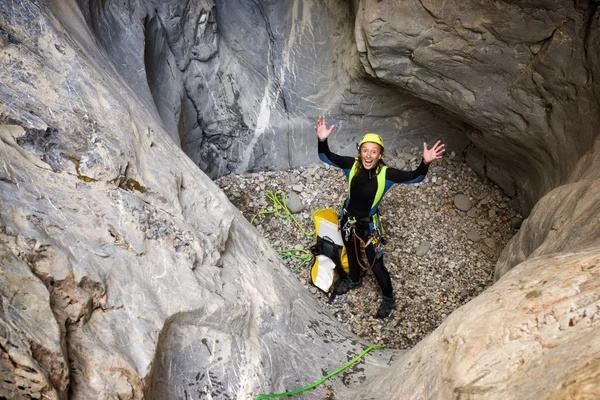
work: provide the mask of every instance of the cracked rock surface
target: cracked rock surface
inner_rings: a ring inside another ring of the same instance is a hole
[[[527,218],[504,249],[495,267],[496,283],[450,314],[439,327],[409,350],[379,349],[325,385],[302,395],[306,399],[460,398],[599,397],[598,332],[600,245],[598,235],[600,155],[598,136],[598,2],[551,2],[484,3],[345,1],[238,2],[220,1],[49,1],[0,2],[0,367],[0,398],[95,399],[255,398],[259,394],[285,391],[315,381],[354,357],[370,343],[345,328],[332,311],[305,289],[268,243],[210,178],[230,171],[310,165],[315,159],[313,125],[319,113],[339,122],[334,139],[340,153],[349,154],[365,131],[380,131],[393,149],[440,138],[467,149],[466,160],[476,173],[495,181]],[[455,248],[484,255],[503,240],[474,224]],[[462,221],[511,217],[476,200],[471,208]],[[453,183],[441,173],[429,190],[414,192],[436,205],[435,191]],[[414,264],[440,258],[441,238],[427,238],[432,247]],[[443,197],[439,208],[452,207],[452,197]],[[438,278],[432,273],[423,279],[435,288]]]
[[[64,3],[51,10],[47,4],[22,3],[16,8],[0,4],[2,80],[0,110],[0,364],[3,378],[0,388],[0,397],[19,399],[25,398],[88,399],[92,398],[163,399],[205,395],[224,398],[245,398],[320,378],[322,370],[332,370],[361,352],[368,345],[350,332],[306,292],[281,263],[276,253],[234,208],[217,186],[186,156],[166,132],[154,109],[147,108],[143,92],[133,92],[123,83],[129,76],[117,74],[85,28],[67,42],[63,28],[51,12],[58,12],[73,28],[84,22]],[[334,382],[333,387],[361,382],[384,368],[399,351],[378,351],[347,372],[346,383]],[[327,389],[318,388],[313,395],[321,398]]]
[[[480,173],[496,182],[510,197],[517,193],[521,210],[526,216],[538,199],[556,186],[572,182],[571,173],[581,157],[590,151],[598,135],[600,93],[597,83],[600,73],[597,46],[600,42],[597,2],[574,2],[567,5],[553,0],[534,2],[499,2],[490,7],[480,2],[449,3],[442,1],[387,2],[361,1],[357,10],[356,33],[358,51],[365,70],[373,77],[441,106],[473,127],[467,136],[474,144],[471,164],[478,164]]]

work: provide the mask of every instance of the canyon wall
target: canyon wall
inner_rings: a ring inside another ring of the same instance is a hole
[[[368,345],[343,328],[284,268],[277,255],[209,179],[231,171],[284,168],[316,161],[313,122],[322,113],[338,126],[331,141],[341,153],[350,151],[364,131],[380,131],[391,148],[442,138],[457,149],[468,147],[466,157],[482,176],[493,179],[529,217],[497,261],[497,284],[452,314],[436,331],[407,353],[389,349],[376,351],[344,377],[303,396],[322,399],[331,391],[339,398],[594,398],[599,396],[600,247],[598,119],[598,3],[580,1],[564,4],[551,1],[485,2],[269,1],[121,2],[49,1],[0,2],[0,247],[0,398],[157,398],[252,398],[262,393],[285,391],[315,381],[347,361]]]

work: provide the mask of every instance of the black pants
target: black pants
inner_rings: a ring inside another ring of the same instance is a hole
[[[351,233],[349,238],[342,232],[344,243],[348,257],[349,269],[349,275],[353,282],[358,282],[364,269],[359,265],[359,261],[367,269],[371,267],[384,296],[389,297],[393,297],[393,291],[391,279],[388,271],[385,267],[383,261],[383,254],[377,259],[377,251],[371,242],[364,250],[367,257],[367,265],[362,257],[363,251],[363,242],[365,243],[369,240],[370,230],[368,222],[356,222],[354,231],[362,240],[362,242]],[[341,223],[342,228],[347,221],[347,217],[343,216]]]

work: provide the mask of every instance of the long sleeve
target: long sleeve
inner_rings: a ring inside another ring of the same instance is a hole
[[[406,171],[400,170],[393,168],[388,168],[386,175],[386,180],[391,181],[393,183],[417,183],[422,181],[427,173],[429,168],[429,164],[425,164],[422,159],[421,162],[417,169],[412,171]]]
[[[324,141],[318,141],[318,149],[319,157],[322,161],[335,167],[349,170],[353,165],[355,160],[353,157],[341,156],[330,151],[327,140],[326,138]]]

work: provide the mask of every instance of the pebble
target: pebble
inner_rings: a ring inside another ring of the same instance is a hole
[[[490,238],[485,238],[484,240],[484,244],[489,248],[494,249],[496,246],[494,239]]]
[[[470,210],[472,206],[470,199],[465,195],[463,194],[457,194],[454,198],[454,204],[456,208],[462,211],[466,212]]]
[[[421,257],[427,254],[429,251],[431,247],[431,243],[427,241],[423,241],[417,248],[416,251],[416,255],[420,257]]]
[[[481,236],[476,230],[472,230],[467,233],[467,239],[471,241],[476,243],[480,241],[481,240]]]
[[[515,230],[519,230],[521,226],[523,221],[522,218],[516,217],[515,217],[511,219],[510,224],[512,229]]]
[[[309,283],[310,262],[304,265],[296,274],[300,282],[309,293],[329,308],[336,318],[366,342],[383,343],[392,348],[409,349],[430,333],[454,310],[477,295],[492,283],[496,259],[522,221],[500,189],[480,180],[459,155],[454,155],[451,163],[435,162],[430,166],[428,176],[430,184],[394,185],[379,204],[386,237],[384,262],[391,276],[396,296],[395,310],[389,318],[382,320],[374,318],[381,299],[380,289],[372,272],[366,274],[360,287],[328,303],[328,296]],[[308,233],[313,231],[312,213],[317,209],[331,207],[338,209],[346,194],[347,184],[342,171],[322,163],[299,169],[224,176],[216,182],[249,221],[258,213],[274,206],[260,187],[261,182],[272,190],[285,190],[289,209],[294,193],[300,200],[305,210],[296,212],[295,217]],[[314,238],[304,235],[291,218],[282,219],[273,214],[257,216],[253,225],[276,249],[309,248],[314,244]],[[384,158],[389,165],[405,165],[405,170],[415,169],[421,159],[420,150],[410,146],[396,155],[393,151]],[[281,262],[292,271],[302,262],[295,257],[282,258]],[[482,236],[477,232],[485,232],[486,238],[475,248],[468,234]],[[465,218],[472,208],[474,217]],[[495,218],[490,218],[490,209],[496,213]],[[248,189],[240,193],[242,185]]]
[[[395,168],[400,169],[404,169],[406,165],[406,161],[402,159],[399,159],[395,164]]]
[[[286,194],[286,204],[288,208],[292,214],[297,214],[304,210],[305,209],[304,205],[301,200],[297,193],[294,191],[290,191],[290,192]]]

